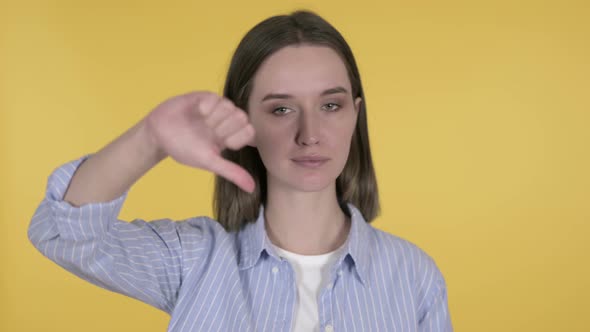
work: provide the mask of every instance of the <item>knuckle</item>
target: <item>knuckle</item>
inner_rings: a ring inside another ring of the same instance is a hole
[[[225,98],[222,98],[222,99],[219,106],[226,109],[233,109],[235,107],[233,103],[229,99]]]
[[[215,126],[215,128],[213,128],[214,133],[217,138],[223,138],[225,136],[222,127],[218,125],[219,126]]]
[[[255,131],[254,127],[250,124],[248,124],[248,126],[246,128],[246,134],[248,138],[251,138],[255,136]]]
[[[240,147],[237,141],[231,137],[229,137],[224,140],[224,145],[228,148],[233,150],[237,150]]]
[[[235,116],[237,121],[240,123],[246,123],[248,119],[248,118],[245,112],[238,110],[237,110],[234,116]]]
[[[198,103],[198,107],[199,111],[203,114],[208,114],[215,106],[218,102],[219,100],[219,96],[211,92],[204,92],[199,99]]]

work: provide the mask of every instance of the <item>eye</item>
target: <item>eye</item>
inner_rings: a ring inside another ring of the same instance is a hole
[[[322,108],[328,111],[337,111],[340,107],[340,105],[333,103],[326,103]]]
[[[286,107],[276,107],[272,112],[272,114],[279,116],[287,114],[291,112],[292,110]]]

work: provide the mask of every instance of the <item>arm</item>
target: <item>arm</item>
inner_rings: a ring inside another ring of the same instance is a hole
[[[426,310],[419,324],[419,332],[452,332],[453,329],[449,312],[448,307],[447,292],[444,280],[441,274],[434,282],[432,289],[429,290],[430,304]]]
[[[168,99],[158,106],[145,118],[118,138],[87,160],[75,173],[63,200],[77,206],[91,202],[101,202],[111,200],[125,192],[142,176],[165,157],[169,156],[181,164],[210,171],[225,177],[246,191],[253,191],[254,181],[244,169],[222,158],[220,152],[225,148],[237,150],[249,143],[254,138],[254,131],[244,111],[238,109],[228,100],[207,92],[195,92]]]
[[[453,330],[450,314],[448,309],[447,290],[445,279],[433,259],[423,252],[417,256],[419,258],[415,266],[416,282],[419,296],[418,307],[418,315],[419,319],[418,326],[420,332],[452,332]]]
[[[147,223],[141,219],[129,223],[116,219],[123,204],[126,193],[109,202],[91,203],[76,207],[61,199],[73,174],[86,157],[60,166],[49,177],[46,195],[33,216],[28,232],[29,238],[33,244],[42,254],[62,267],[83,279],[101,287],[136,298],[169,313],[175,300],[176,289],[180,286],[180,275],[183,258],[178,236],[174,230],[177,224],[168,220],[163,220]],[[172,248],[166,252],[161,248]]]
[[[111,143],[82,163],[75,173],[64,196],[63,200],[68,202],[74,206],[80,206],[87,203],[110,201],[128,191],[135,182],[148,171],[167,156],[159,147],[148,133],[145,118]]]
[[[209,93],[193,93],[166,100],[139,123],[94,155],[67,164],[55,170],[49,178],[46,195],[33,216],[28,233],[30,239],[34,246],[46,256],[69,271],[97,285],[135,298],[168,312],[172,311],[183,276],[183,260],[198,262],[198,257],[183,257],[183,252],[206,254],[207,241],[211,223],[176,223],[169,220],[146,221],[137,219],[130,223],[118,220],[118,215],[128,190],[142,175],[167,156],[187,165],[214,171],[248,189],[249,175],[240,167],[222,159],[219,153],[223,147],[238,149],[252,139],[253,131],[249,124],[232,104]],[[221,137],[215,134],[215,127],[206,122],[211,115],[234,124],[233,131]]]

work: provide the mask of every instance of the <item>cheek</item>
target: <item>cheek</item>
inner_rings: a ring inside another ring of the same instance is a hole
[[[342,121],[329,126],[329,131],[328,129],[330,139],[329,140],[330,144],[334,147],[349,146],[355,127],[356,122],[348,120],[349,121]]]
[[[288,132],[284,129],[266,126],[255,126],[256,134],[256,145],[263,160],[270,160],[278,157],[288,151],[285,147],[289,138]]]
[[[276,144],[284,144],[297,130],[297,122],[295,117],[274,118],[271,116],[264,114],[259,114],[256,118],[252,118],[251,123],[256,132],[256,136],[261,141],[256,143],[272,142],[276,142]]]

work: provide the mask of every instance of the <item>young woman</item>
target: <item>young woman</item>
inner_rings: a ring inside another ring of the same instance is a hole
[[[379,211],[378,194],[368,138],[365,101],[360,76],[351,50],[341,35],[327,22],[311,12],[296,12],[288,16],[271,17],[250,30],[238,46],[230,66],[223,97],[209,92],[193,92],[166,100],[132,128],[98,152],[61,166],[49,178],[46,196],[35,213],[29,229],[30,240],[46,256],[73,273],[97,285],[139,299],[171,314],[170,331],[451,331],[444,278],[430,257],[411,243],[369,226]],[[167,156],[187,166],[208,170],[217,174],[214,201],[217,221],[204,216],[180,221],[163,220],[123,222],[117,218],[129,188],[149,170]]]

